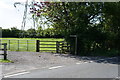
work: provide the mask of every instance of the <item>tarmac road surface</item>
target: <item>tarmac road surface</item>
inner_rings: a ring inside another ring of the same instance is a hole
[[[118,77],[118,65],[116,64],[99,63],[92,62],[90,63],[76,63],[68,65],[62,65],[54,66],[47,68],[42,69],[38,69],[30,71],[28,71],[16,74],[4,76],[7,78],[114,78]]]

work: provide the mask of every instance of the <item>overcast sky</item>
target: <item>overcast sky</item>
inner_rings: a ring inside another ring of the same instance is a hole
[[[20,2],[25,3],[26,0],[0,0],[0,27],[2,27],[4,29],[14,27],[18,27],[16,28],[21,29],[22,20],[24,11],[24,6],[22,5],[17,5],[16,9],[13,4],[16,2]],[[26,29],[30,28],[32,25],[30,21],[27,21],[27,25]]]

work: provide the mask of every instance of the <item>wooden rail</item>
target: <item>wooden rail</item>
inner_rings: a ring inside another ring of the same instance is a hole
[[[40,41],[40,40],[36,40],[36,52],[42,52],[42,51],[45,51],[46,52],[46,51],[49,51],[50,52],[50,51],[53,51],[57,53],[67,53],[67,52],[70,52],[70,45],[64,41]],[[48,44],[48,42],[52,42]],[[44,47],[40,45],[44,45]],[[42,50],[44,48],[45,50]],[[53,48],[54,50],[52,50]],[[47,45],[45,46],[45,45]],[[51,48],[51,50],[50,49]],[[43,42],[44,42],[44,43]],[[54,45],[54,46],[53,46]],[[48,46],[49,46],[49,47]],[[48,48],[49,48],[49,49]],[[48,50],[47,49],[48,49]]]
[[[26,40],[22,39],[24,40],[16,39],[2,39],[3,44],[4,43],[7,43],[7,50],[14,51],[36,51],[36,46],[35,48],[36,43],[35,45],[36,41],[37,40],[28,40],[24,39]],[[1,40],[0,39],[0,41],[1,41]]]
[[[57,53],[70,53],[71,52],[70,45],[64,41],[59,41],[58,43],[57,41],[57,45],[58,49],[57,47]]]
[[[53,51],[56,52],[56,41],[40,41],[40,40],[36,40],[36,52],[46,52],[49,51],[49,52],[53,52]],[[50,50],[50,48],[55,50]],[[51,42],[48,44],[48,42]],[[44,46],[41,46],[41,45],[44,45]],[[42,50],[45,49],[45,50]],[[44,43],[43,42],[44,42]],[[48,46],[49,46],[49,47]],[[49,48],[49,49],[48,48]],[[48,49],[48,50],[47,50]]]
[[[70,46],[67,42],[63,41],[48,41],[34,40],[14,40],[10,39],[12,40],[3,39],[3,41],[7,41],[4,43],[7,43],[8,46],[7,47],[8,50],[22,51],[23,50],[29,51],[30,49],[30,51],[33,50],[37,52],[52,52],[61,53],[65,53],[70,52]],[[3,50],[4,52],[4,49],[0,49]]]
[[[2,49],[0,48],[0,50],[5,51],[3,52],[5,53],[1,54],[0,55],[4,55],[4,60],[7,60],[7,43],[0,43],[0,46],[3,45],[4,45],[4,48]]]

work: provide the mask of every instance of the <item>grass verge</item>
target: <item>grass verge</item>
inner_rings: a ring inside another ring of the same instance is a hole
[[[8,60],[0,59],[0,63],[12,63],[13,61]]]

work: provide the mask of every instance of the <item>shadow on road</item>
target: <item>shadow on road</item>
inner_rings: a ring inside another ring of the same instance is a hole
[[[98,57],[86,56],[76,56],[69,54],[68,55],[64,54],[59,54],[59,56],[63,57],[67,57],[76,59],[80,61],[86,62],[90,62],[103,63],[108,64],[106,63],[113,64],[120,64],[120,56],[114,57],[102,57],[96,56]]]

